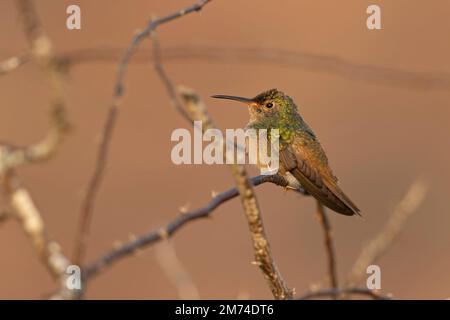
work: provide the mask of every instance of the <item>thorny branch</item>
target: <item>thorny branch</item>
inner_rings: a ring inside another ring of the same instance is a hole
[[[239,165],[231,165],[232,172],[241,197],[241,201],[247,218],[250,231],[253,242],[254,251],[256,260],[255,263],[262,271],[272,291],[273,296],[277,299],[292,299],[295,292],[294,290],[289,288],[283,279],[278,269],[272,256],[268,240],[265,232],[261,214],[254,190],[248,178],[244,167]]]
[[[324,234],[324,240],[328,262],[328,273],[329,283],[331,288],[338,288],[338,279],[336,261],[334,246],[333,241],[331,225],[325,210],[324,206],[318,201],[316,201],[317,211],[317,216],[322,227]]]
[[[104,174],[111,140],[117,117],[120,101],[124,93],[124,79],[126,70],[129,62],[136,49],[143,40],[161,25],[179,18],[191,13],[199,11],[212,0],[201,0],[193,5],[179,11],[157,19],[152,19],[144,30],[135,35],[122,58],[119,64],[113,95],[113,102],[110,108],[105,125],[103,130],[95,167],[94,172],[89,183],[85,197],[81,208],[80,217],[80,222],[77,234],[74,261],[77,263],[82,264],[86,249],[87,241],[89,234],[90,222],[92,218],[94,202]]]
[[[181,228],[193,221],[209,217],[214,210],[224,203],[238,196],[239,192],[237,188],[232,188],[214,196],[210,202],[205,206],[195,210],[183,213],[166,225],[150,232],[145,235],[138,237],[123,245],[112,250],[84,268],[84,274],[87,280],[95,276],[101,271],[118,261],[134,253],[138,250],[151,245],[157,242],[171,237]],[[277,175],[261,175],[251,179],[253,185],[256,186],[269,182],[284,187],[288,185],[287,181],[282,177]],[[300,194],[305,191],[299,190]]]

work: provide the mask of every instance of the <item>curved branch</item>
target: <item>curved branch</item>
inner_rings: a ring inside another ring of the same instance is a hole
[[[144,235],[136,238],[129,242],[107,253],[84,268],[84,274],[85,280],[88,280],[96,275],[105,268],[132,254],[138,250],[151,245],[166,238],[173,236],[177,231],[189,223],[210,216],[212,212],[222,204],[238,196],[239,192],[237,188],[232,188],[217,195],[206,205],[196,210],[181,214],[166,225],[151,231]],[[277,175],[261,175],[252,178],[251,181],[254,186],[258,186],[264,183],[269,182],[285,188],[289,183],[281,176]],[[300,193],[305,194],[304,190],[296,190]]]
[[[317,209],[317,215],[320,223],[321,223],[324,234],[324,241],[327,255],[328,263],[328,277],[332,288],[338,288],[338,279],[336,262],[334,244],[333,246],[333,241],[331,225],[327,216],[325,210],[324,206],[318,201],[316,201]]]

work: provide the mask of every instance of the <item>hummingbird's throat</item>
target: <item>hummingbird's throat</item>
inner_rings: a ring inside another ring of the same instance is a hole
[[[250,123],[247,127],[258,130],[263,129],[267,130],[269,134],[268,138],[270,139],[270,134],[273,130],[277,130],[279,134],[279,138],[280,146],[281,147],[285,144],[291,143],[294,137],[295,128],[289,121],[285,121],[277,116],[271,117],[262,117]]]

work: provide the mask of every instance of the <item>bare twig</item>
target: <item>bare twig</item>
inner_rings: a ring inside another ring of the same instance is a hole
[[[65,272],[66,268],[69,264],[67,259],[62,254],[60,250],[60,246],[55,242],[48,239],[44,224],[41,215],[35,205],[29,193],[20,183],[17,177],[10,171],[5,179],[6,190],[10,203],[11,208],[26,232],[39,255],[53,276],[58,277]]]
[[[8,197],[11,209],[18,219],[44,264],[55,279],[59,281],[59,296],[65,298],[75,298],[78,293],[67,290],[65,285],[66,276],[65,271],[70,262],[63,254],[59,244],[48,237],[43,220],[30,195],[26,189],[20,185],[19,181],[12,170],[19,165],[48,159],[55,154],[69,127],[65,113],[64,73],[58,66],[52,47],[51,41],[46,35],[42,27],[33,2],[29,0],[17,0],[16,2],[24,27],[24,32],[29,44],[31,56],[48,75],[52,92],[50,107],[51,126],[45,138],[33,145],[22,148],[18,148],[7,145],[0,146],[0,173],[3,177],[5,190]],[[9,67],[20,65],[20,61],[13,60]],[[24,61],[29,58],[27,53],[23,57]]]
[[[256,262],[255,263],[262,271],[270,287],[275,299],[292,299],[294,291],[287,286],[278,269],[272,256],[268,240],[265,232],[260,210],[254,192],[252,185],[247,176],[244,166],[240,165],[231,165],[233,175],[241,197],[241,201],[245,212],[253,243]]]
[[[110,109],[105,124],[99,149],[97,155],[94,172],[87,187],[86,195],[82,203],[81,209],[79,226],[76,233],[75,246],[73,257],[73,262],[81,266],[85,254],[90,228],[90,221],[91,223],[95,199],[99,189],[100,184],[104,175],[107,162],[107,157],[109,153],[109,149],[116,120],[118,113],[118,101],[115,100]]]
[[[399,203],[390,217],[383,229],[365,246],[354,264],[351,272],[346,283],[353,285],[359,283],[366,273],[366,268],[375,262],[387,251],[403,229],[408,219],[417,209],[423,201],[427,192],[427,186],[425,182],[419,179],[418,178],[410,187],[404,197]]]
[[[8,169],[17,167],[24,164],[38,162],[47,160],[53,156],[56,152],[61,143],[68,128],[68,124],[66,120],[65,113],[62,105],[52,105],[50,112],[51,125],[47,134],[43,139],[32,145],[18,148],[3,144],[0,145],[0,172],[6,172]]]
[[[41,215],[38,209],[34,203],[29,192],[21,185],[19,179],[11,169],[3,178],[5,193],[9,200],[11,211],[18,220],[44,265],[45,265],[50,273],[59,283],[60,291],[60,295],[65,298],[75,298],[78,292],[67,289],[66,284],[66,269],[71,263],[62,252],[61,246],[54,240],[49,237]]]
[[[201,0],[193,5],[179,11],[160,18],[151,20],[144,30],[136,34],[122,57],[118,67],[117,75],[113,95],[113,102],[110,108],[104,128],[102,133],[101,142],[94,171],[88,186],[85,198],[81,207],[80,222],[77,233],[74,254],[74,262],[82,263],[85,253],[88,235],[89,235],[90,222],[92,219],[93,208],[98,190],[104,175],[107,159],[110,144],[117,117],[120,101],[124,93],[124,80],[125,74],[128,64],[136,49],[143,40],[161,25],[179,18],[191,13],[200,11],[210,0]]]
[[[328,260],[328,276],[331,288],[338,288],[338,279],[335,253],[333,241],[331,225],[325,211],[325,209],[322,204],[318,201],[316,201],[317,209],[317,215],[322,227],[324,235],[324,240],[327,258]]]
[[[212,200],[205,206],[195,210],[183,213],[166,225],[150,232],[118,247],[109,252],[84,268],[84,276],[88,279],[92,278],[105,268],[143,248],[151,245],[166,238],[172,237],[177,231],[190,222],[207,217],[217,208],[222,204],[238,196],[239,192],[237,188],[232,188],[214,196]],[[252,185],[257,186],[269,182],[283,187],[287,187],[288,183],[282,176],[276,175],[261,175],[251,179]],[[301,194],[305,192],[302,190],[298,190]]]
[[[24,32],[29,42],[31,54],[34,59],[49,76],[53,96],[50,105],[50,114],[51,126],[46,136],[40,141],[30,146],[22,148],[16,148],[5,145],[0,145],[0,173],[5,172],[9,169],[27,163],[46,160],[53,156],[61,143],[69,127],[66,117],[65,110],[65,96],[63,88],[64,73],[58,68],[50,39],[44,33],[32,1],[30,0],[17,0],[16,2],[23,21],[24,28]],[[24,59],[28,59],[28,54],[23,54]],[[17,58],[12,64],[18,64]]]
[[[344,295],[348,296],[349,295],[364,295],[369,297],[375,300],[390,300],[393,298],[389,295],[383,295],[379,293],[374,290],[372,290],[365,288],[353,287],[348,288],[330,288],[312,291],[306,293],[298,298],[298,300],[307,300],[317,298],[321,298],[328,297],[333,298]]]
[[[180,114],[184,119],[191,123],[192,119],[187,113],[184,109],[178,98],[178,95],[174,85],[166,73],[162,64],[161,59],[160,49],[159,42],[157,36],[156,31],[153,31],[151,35],[152,39],[153,57],[153,65],[165,87],[169,95],[170,101],[175,108]]]
[[[198,290],[189,272],[183,265],[177,255],[174,244],[168,239],[165,241],[161,241],[157,247],[155,252],[157,260],[167,277],[177,290],[179,299],[186,300],[196,300],[200,299]]]

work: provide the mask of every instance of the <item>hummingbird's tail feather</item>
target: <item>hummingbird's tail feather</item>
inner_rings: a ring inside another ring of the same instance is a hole
[[[355,214],[360,215],[360,211],[346,195],[342,191],[335,183],[331,184],[328,184],[327,179],[316,179],[315,183],[309,179],[298,169],[295,169],[291,171],[293,175],[297,178],[304,189],[318,200],[324,205],[330,209],[338,213],[350,216],[355,215]],[[318,182],[321,180],[323,182]]]
[[[300,154],[293,152],[290,148],[286,148],[280,152],[280,159],[283,169],[290,172],[298,181],[302,185],[304,189],[318,200],[325,206],[338,213],[350,216],[357,214],[360,215],[360,211],[357,207],[344,193],[339,187],[336,180],[326,173],[318,171],[308,164],[306,159],[302,159]]]
[[[337,212],[345,214],[352,215],[356,214],[360,216],[361,216],[360,211],[360,210],[340,188],[335,180],[331,181],[327,178],[323,178],[323,181],[326,186],[328,190],[332,192],[334,196],[338,198],[341,203],[339,203],[339,207],[345,209],[342,211],[337,211]]]

